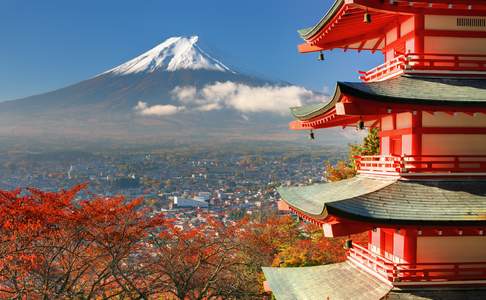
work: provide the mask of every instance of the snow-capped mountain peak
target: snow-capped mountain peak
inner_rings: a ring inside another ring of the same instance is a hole
[[[173,71],[185,69],[195,70],[202,69],[208,70],[235,73],[222,63],[205,52],[197,45],[198,40],[198,36],[192,36],[190,37],[171,37],[150,50],[131,60],[105,72],[118,75],[124,75],[144,72],[149,73],[153,72],[157,70],[164,71]]]

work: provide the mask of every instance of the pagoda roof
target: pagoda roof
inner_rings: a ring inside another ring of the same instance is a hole
[[[348,262],[310,267],[286,268],[262,268],[266,279],[275,298],[281,300],[308,299],[381,299],[388,294],[392,286],[362,271],[349,263]]]
[[[388,1],[370,0],[336,0],[327,12],[318,23],[311,27],[298,30],[299,34],[306,42],[298,47],[301,52],[313,52],[338,48],[376,51],[384,47],[383,29],[396,22],[401,18],[405,19],[417,14],[446,15],[469,15],[484,16],[486,12],[486,6],[484,1],[473,1],[454,0],[444,1],[436,0],[432,2],[425,0],[417,0],[412,2],[405,0],[394,0],[392,4]],[[373,16],[373,22],[363,25],[363,15],[366,11]]]
[[[424,77],[404,75],[384,81],[374,82],[338,82],[334,95],[329,102],[290,108],[292,115],[296,118],[302,121],[308,120],[327,112],[334,107],[337,102],[341,99],[342,95],[348,95],[379,102],[403,104],[443,106],[477,106],[486,107],[486,79],[472,78],[430,77]]]
[[[298,30],[299,35],[304,39],[308,39],[310,38],[316,34],[326,25],[343,6],[345,1],[343,0],[336,0],[331,7],[324,16],[318,23],[311,27],[305,28]]]
[[[330,216],[340,217],[352,220],[389,224],[440,224],[451,222],[467,225],[481,224],[486,223],[486,181],[445,181],[433,180],[411,181],[383,179],[363,176],[357,176],[350,179],[329,183],[317,184],[305,187],[280,187],[278,191],[282,199],[292,207],[316,219],[325,219]]]

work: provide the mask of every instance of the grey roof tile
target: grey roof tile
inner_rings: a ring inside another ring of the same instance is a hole
[[[421,104],[427,105],[472,106],[486,106],[486,79],[474,78],[457,78],[405,76],[404,75],[399,77],[379,82],[363,83],[365,82],[338,82],[334,96],[329,102],[290,108],[292,114],[299,120],[308,120],[325,112],[332,108],[340,98],[342,93],[348,94],[369,99],[375,101],[394,103]]]
[[[398,180],[394,181],[369,178],[362,176],[358,176],[354,178],[334,183],[322,184],[307,187],[287,188],[279,189],[281,196],[288,204],[305,213],[318,218],[324,218],[329,214],[362,220],[401,223],[443,222],[486,223],[486,181],[479,180],[473,181],[404,181]]]
[[[345,262],[341,263],[311,267],[285,268],[262,268],[273,294],[277,300],[292,300],[351,299],[356,300],[381,299],[388,294],[392,287],[391,286]]]

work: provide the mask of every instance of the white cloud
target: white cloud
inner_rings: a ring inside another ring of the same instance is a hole
[[[195,99],[197,94],[197,90],[196,87],[190,86],[181,87],[177,86],[171,93],[175,98],[182,102],[189,102],[194,99]]]
[[[204,112],[227,108],[236,110],[242,113],[253,113],[258,112],[273,113],[283,115],[289,114],[289,107],[299,106],[311,103],[322,102],[327,100],[326,96],[318,94],[299,86],[265,86],[255,87],[244,84],[227,81],[204,86],[201,90],[193,86],[180,86],[175,88],[171,93],[175,101],[181,104],[181,106],[171,105],[162,105],[148,106],[143,102],[139,102],[135,110],[144,115],[158,115],[160,116],[174,114],[185,110],[204,111]]]
[[[139,101],[135,108],[134,108],[136,112],[142,115],[149,116],[164,116],[171,115],[175,114],[184,110],[185,108],[184,106],[164,105],[160,105],[148,106],[146,102]]]
[[[245,113],[256,112],[267,112],[285,115],[289,113],[289,107],[298,106],[308,103],[322,101],[326,100],[322,96],[318,95],[304,88],[296,86],[274,86],[252,87],[247,85],[230,82],[218,83],[203,88],[200,94],[209,102],[223,103],[225,107],[229,107]]]

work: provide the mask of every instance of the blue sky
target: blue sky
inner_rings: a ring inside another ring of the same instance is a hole
[[[286,81],[319,91],[326,88],[332,93],[336,80],[349,81],[357,80],[357,69],[367,70],[383,61],[381,54],[334,51],[326,53],[326,62],[318,62],[313,54],[304,55],[297,52],[296,47],[301,41],[296,32],[297,29],[313,25],[324,15],[333,0],[251,0],[239,1],[217,0],[145,0],[141,1],[109,0],[0,0],[0,101],[13,99],[52,90],[86,79],[115,66],[147,50],[171,36],[199,34],[201,46],[213,55],[232,67],[250,74]]]

